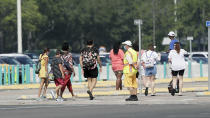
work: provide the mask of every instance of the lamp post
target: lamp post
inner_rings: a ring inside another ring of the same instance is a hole
[[[208,28],[208,55],[210,55],[210,21],[206,21],[206,25]],[[208,91],[210,91],[210,59],[208,56]]]
[[[135,25],[138,25],[139,31],[139,57],[138,57],[140,65],[139,63],[139,74],[138,78],[140,86],[140,91],[141,89],[142,91],[141,78],[141,30],[142,20],[140,19],[135,19],[134,22]],[[141,91],[140,92],[141,95]]]
[[[18,42],[17,40],[18,46],[18,53],[22,53],[22,27],[21,12],[21,0],[17,0],[17,32]]]

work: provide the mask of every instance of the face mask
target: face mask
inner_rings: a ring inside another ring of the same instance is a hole
[[[126,46],[122,47],[125,49],[123,50],[127,50]]]

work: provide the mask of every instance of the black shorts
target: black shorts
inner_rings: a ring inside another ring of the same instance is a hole
[[[84,77],[87,78],[97,78],[98,74],[98,68],[96,66],[96,68],[91,70],[85,69],[83,69],[84,73]]]
[[[172,69],[172,76],[177,76],[179,73],[179,76],[183,76],[184,75],[184,71],[186,70],[182,69],[184,70],[174,71]]]

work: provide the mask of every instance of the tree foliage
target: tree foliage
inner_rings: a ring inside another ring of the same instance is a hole
[[[188,45],[183,38],[190,35],[194,37],[194,43],[199,43],[199,45],[194,45],[195,49],[199,50],[203,50],[206,45],[205,39],[207,32],[205,25],[205,21],[210,19],[210,0],[178,0],[177,7],[176,9],[173,0],[22,0],[22,14],[23,36],[23,49],[26,50],[41,49],[45,47],[54,48],[60,48],[63,42],[69,42],[73,52],[78,52],[83,47],[86,40],[91,39],[95,41],[96,46],[102,45],[107,47],[108,50],[112,48],[113,43],[120,41],[130,40],[138,44],[138,28],[134,24],[134,19],[143,19],[142,32],[142,47],[145,49],[149,43],[152,43],[154,38],[158,51],[165,51],[168,47],[161,44],[164,36],[165,38],[170,30],[178,30],[178,37],[183,43],[183,48],[188,48]],[[16,52],[17,48],[17,33],[16,0],[0,0],[0,30],[3,34],[3,46],[3,50],[1,47],[1,52]],[[174,15],[175,9],[177,12],[177,16]],[[177,17],[177,23],[173,20]]]

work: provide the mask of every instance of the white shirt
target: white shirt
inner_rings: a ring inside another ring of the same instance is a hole
[[[160,58],[156,52],[155,51],[147,50],[149,51],[145,51],[145,53],[143,53],[142,57],[142,61],[145,62],[146,62],[146,59],[149,58],[153,58],[154,59],[154,63],[155,65],[157,60],[158,62],[160,59]]]
[[[184,56],[184,54],[188,53],[183,49],[180,49],[180,53],[178,54],[176,50],[171,50],[168,57],[171,61],[172,64],[171,65],[172,70],[177,71],[182,70],[186,68]]]

